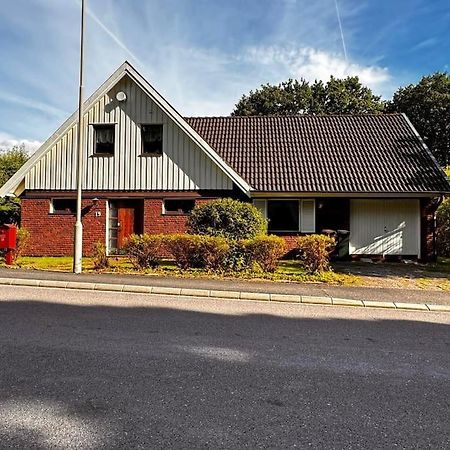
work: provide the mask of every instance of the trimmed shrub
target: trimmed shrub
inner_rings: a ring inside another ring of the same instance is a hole
[[[297,249],[299,256],[298,256],[301,264],[306,271],[311,274],[321,272],[329,269],[329,260],[330,254],[333,250],[335,245],[335,241],[333,238],[323,235],[311,234],[313,235],[300,236],[297,240]]]
[[[197,268],[203,268],[209,270],[224,270],[225,263],[230,247],[226,239],[222,237],[205,236],[201,235],[179,234],[165,236],[165,241],[167,249],[174,259],[177,266],[182,269]]]
[[[16,241],[16,248],[14,253],[14,257],[16,260],[21,257],[26,249],[26,247],[30,238],[30,232],[25,228],[18,228],[17,230]]]
[[[163,246],[163,235],[157,235],[145,234],[139,235],[133,234],[128,237],[123,248],[125,252],[129,257],[134,267],[138,269],[154,268],[158,266]]]
[[[219,236],[234,240],[245,239],[250,239],[262,234],[265,234],[267,230],[267,223],[260,211],[251,204],[227,198],[228,199],[217,199],[194,208],[191,212],[187,222],[188,228],[193,234],[215,236]]]
[[[93,244],[92,252],[94,269],[97,270],[105,269],[105,268],[109,267],[109,262],[107,256],[106,246],[103,242],[99,241],[98,241]]]
[[[278,236],[272,235],[267,236],[264,235],[258,236],[253,239],[246,242],[245,246],[247,250],[247,255],[250,265],[254,264],[258,264],[263,271],[268,272],[273,272],[277,269],[278,261],[284,254],[286,250],[286,243],[284,239]]]
[[[436,241],[437,251],[439,256],[445,256],[450,257],[450,198],[446,198],[441,204],[437,210],[436,216],[437,222],[436,237]]]

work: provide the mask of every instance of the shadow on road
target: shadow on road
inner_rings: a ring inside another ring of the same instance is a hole
[[[450,367],[450,325],[412,320],[357,320],[310,317],[289,317],[267,314],[229,314],[191,311],[174,308],[87,306],[30,301],[0,301],[0,446],[20,448],[168,448],[289,448],[293,446],[319,448],[363,448],[419,447],[446,448],[450,443],[450,432],[448,426]]]

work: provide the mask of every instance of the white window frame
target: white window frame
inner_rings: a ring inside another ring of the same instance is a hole
[[[76,198],[74,197],[55,197],[50,199],[50,203],[49,212],[50,214],[59,215],[74,215],[77,213],[75,212],[55,212],[54,205],[54,200],[72,200],[76,202]]]
[[[282,230],[270,231],[273,233],[296,233],[298,232],[306,234],[312,234],[316,232],[316,199],[297,199],[299,203],[299,230]],[[262,212],[264,217],[268,220],[268,201],[272,201],[293,200],[287,197],[288,198],[280,198],[258,199],[260,198],[253,199],[253,205]],[[305,229],[303,225],[305,221],[303,219],[304,215],[303,213],[303,209],[304,202],[311,202],[313,205],[313,225],[312,229]]]
[[[190,214],[188,213],[178,213],[169,211],[169,212],[166,211],[165,204],[166,200],[186,200],[193,201],[194,203],[194,209],[196,205],[196,198],[192,197],[167,197],[162,199],[162,215],[184,216],[186,216]]]
[[[301,204],[299,210],[300,216],[299,220],[300,228],[300,232],[307,234],[315,233],[316,229],[316,206],[315,199],[302,199],[300,200]],[[313,211],[313,222],[312,229],[306,229],[304,226],[304,205],[307,201],[312,203]]]

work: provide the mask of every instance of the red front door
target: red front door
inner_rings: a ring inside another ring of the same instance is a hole
[[[136,219],[135,214],[136,208],[127,206],[118,206],[118,224],[117,247],[118,249],[122,248],[127,237],[135,232],[135,221]]]

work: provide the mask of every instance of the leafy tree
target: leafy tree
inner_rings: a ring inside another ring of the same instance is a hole
[[[400,88],[394,93],[392,101],[388,104],[388,110],[394,112],[401,112],[406,114],[418,131],[440,164],[444,166],[450,164],[450,75],[447,73],[438,72],[428,76],[424,76],[417,84],[412,84],[408,86]]]
[[[0,153],[0,186],[4,184],[28,159],[29,157],[23,145],[21,146],[16,146]],[[20,223],[20,199],[13,199],[5,198],[0,200],[0,223]]]
[[[317,80],[311,84],[304,79],[296,80],[291,79],[276,86],[268,84],[260,86],[261,88],[244,95],[236,105],[232,115],[237,116],[260,115],[258,116],[271,115],[320,114],[349,114],[382,113],[386,105],[379,96],[374,95],[371,89],[361,84],[358,77],[349,77],[342,79],[331,77],[327,84]]]

